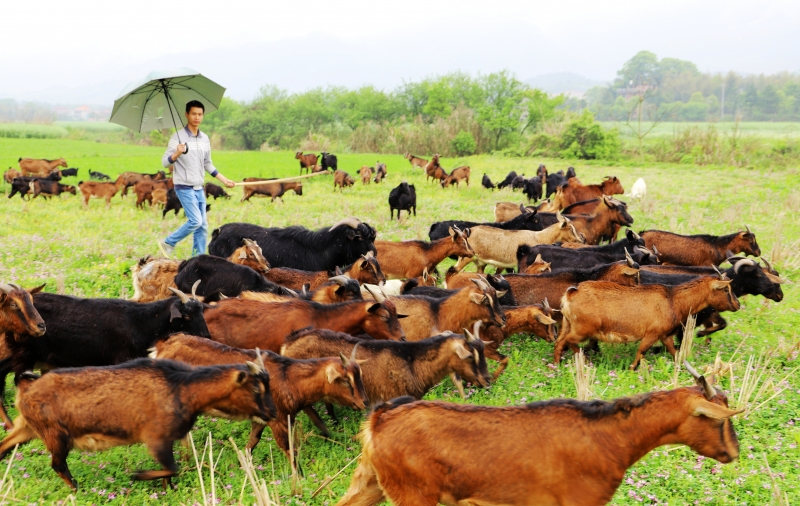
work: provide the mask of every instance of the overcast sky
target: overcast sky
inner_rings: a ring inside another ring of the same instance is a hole
[[[488,1],[332,1],[296,0],[280,2],[135,0],[126,2],[85,0],[63,2],[30,0],[5,3],[0,41],[0,98],[67,103],[111,103],[128,82],[143,78],[151,70],[191,66],[226,87],[228,97],[251,100],[263,84],[274,84],[295,92],[327,84],[354,87],[368,83],[389,90],[403,82],[457,70],[473,73],[509,69],[523,80],[544,74],[569,71],[602,81],[612,80],[617,69],[640,49],[695,62],[702,71],[736,71],[746,73],[800,72],[800,2],[796,0],[728,1],[679,0],[661,1],[634,0]]]

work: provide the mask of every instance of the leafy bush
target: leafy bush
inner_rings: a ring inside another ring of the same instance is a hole
[[[477,147],[477,144],[471,133],[461,130],[452,141],[452,147],[455,153],[459,156],[466,156],[474,154]]]
[[[585,159],[614,159],[618,157],[621,146],[617,129],[606,130],[594,120],[594,116],[587,109],[582,114],[567,125],[562,137],[561,148],[562,157]]]

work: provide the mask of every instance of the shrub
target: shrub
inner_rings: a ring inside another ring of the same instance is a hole
[[[474,154],[477,147],[477,144],[471,133],[461,130],[451,141],[454,152],[459,156],[466,156]]]
[[[569,158],[590,159],[615,159],[619,154],[621,146],[617,129],[604,130],[602,126],[594,120],[593,115],[586,109],[582,114],[567,125],[563,134],[561,144],[562,156]]]

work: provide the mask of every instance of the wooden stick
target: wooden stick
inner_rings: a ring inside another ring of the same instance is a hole
[[[247,182],[239,182],[235,183],[235,186],[239,186],[260,185],[274,183],[286,182],[291,181],[313,177],[321,175],[329,175],[333,173],[327,171],[315,173],[286,178],[266,180],[267,181]]]

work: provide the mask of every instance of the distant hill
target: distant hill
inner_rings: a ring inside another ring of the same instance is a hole
[[[547,93],[556,94],[564,93],[573,96],[581,96],[589,89],[595,86],[601,86],[607,84],[605,82],[594,80],[578,74],[570,72],[561,72],[540,75],[525,81],[525,83],[533,87],[541,89]]]

